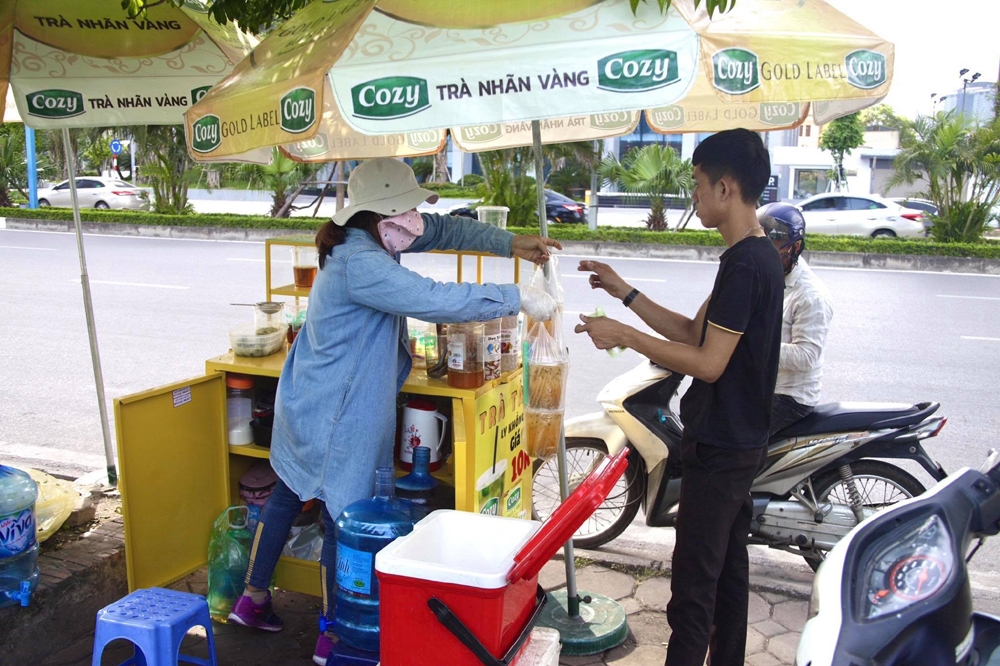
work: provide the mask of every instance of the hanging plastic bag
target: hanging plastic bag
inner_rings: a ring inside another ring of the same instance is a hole
[[[525,432],[527,453],[535,458],[546,459],[556,455],[564,416],[566,384],[568,373],[568,355],[560,336],[552,335],[545,322],[537,322],[528,334],[525,358]],[[553,319],[553,330],[561,333],[561,318],[558,313]]]
[[[565,295],[559,276],[559,265],[557,256],[551,256],[547,264],[543,266],[536,266],[529,281],[529,286],[546,292],[556,301],[558,314],[561,318],[564,309]],[[562,337],[561,328],[555,325],[556,317],[544,322],[548,332],[562,343]],[[526,314],[524,331],[530,334],[537,322]]]
[[[246,506],[231,506],[220,514],[214,522],[208,553],[208,601],[211,617],[218,622],[226,623],[233,605],[243,591],[249,562],[249,555],[253,534],[247,529],[248,521],[248,510]]]
[[[69,483],[58,479],[43,472],[32,469],[24,469],[38,485],[38,497],[35,504],[35,516],[37,531],[37,539],[39,543],[43,542],[59,529],[72,512],[81,496],[79,492]]]

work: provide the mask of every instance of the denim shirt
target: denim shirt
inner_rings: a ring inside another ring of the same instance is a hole
[[[406,316],[437,323],[479,321],[517,314],[520,308],[519,292],[514,284],[439,283],[405,268],[364,230],[346,228],[346,242],[334,247],[316,278],[310,294],[306,322],[289,351],[278,385],[270,460],[276,473],[302,500],[323,499],[334,520],[349,503],[373,496],[376,466],[392,466],[396,420],[396,398],[411,370]],[[513,234],[466,218],[424,213],[425,231],[407,252],[441,249],[487,252],[509,258]]]

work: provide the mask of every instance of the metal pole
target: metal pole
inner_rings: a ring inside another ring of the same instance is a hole
[[[26,161],[29,195],[29,208],[35,209],[38,208],[38,200],[37,191],[38,187],[37,178],[37,165],[36,152],[35,131],[27,125],[25,125],[26,157]]]
[[[345,188],[343,183],[344,179],[344,171],[343,160],[336,163],[334,179],[336,182],[336,211],[340,211],[344,207],[345,201]]]
[[[75,161],[71,153],[70,137],[68,128],[64,127],[61,132],[67,166],[73,210],[73,214],[81,273],[81,281],[91,354],[96,386],[109,485],[117,485],[117,474],[111,440],[105,400],[104,386],[93,312],[93,306],[86,264],[78,197],[75,181]]]
[[[132,184],[137,186],[136,165],[136,142],[134,136],[130,138],[129,146],[130,160],[130,166],[131,170],[130,173]]]
[[[591,192],[588,213],[588,229],[596,232],[598,224],[599,190],[601,182],[596,169],[593,169],[591,175]],[[594,140],[595,152],[599,153],[601,145],[601,140]]]
[[[532,120],[532,132],[539,219],[542,237],[548,237],[548,229],[545,206],[544,187],[544,166],[541,145],[540,121]],[[575,558],[573,542],[571,537],[564,546],[564,554],[567,584],[568,614],[574,618],[579,616],[579,599],[577,593],[575,575]],[[557,457],[561,501],[565,501],[568,494],[568,482],[566,466],[566,449],[564,432],[561,428]],[[544,270],[548,271],[548,264],[544,264]]]

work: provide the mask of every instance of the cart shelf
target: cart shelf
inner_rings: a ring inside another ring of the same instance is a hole
[[[270,448],[259,446],[255,444],[250,444],[248,445],[229,445],[229,454],[265,459],[269,459],[270,455]]]

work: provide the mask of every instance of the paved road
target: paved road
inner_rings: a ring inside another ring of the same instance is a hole
[[[995,380],[1000,374],[1000,277],[863,270],[816,269],[834,294],[836,310],[827,352],[824,400],[911,402],[939,400],[949,424],[927,449],[950,470],[980,463],[989,447],[999,445],[1000,421]],[[263,244],[87,236],[86,242],[107,392],[109,399],[203,374],[205,360],[228,349],[227,330],[250,317],[250,309],[229,304],[255,302],[264,296]],[[0,460],[26,461],[70,474],[104,467],[80,287],[74,235],[4,230],[0,233],[0,291],[3,295],[0,333]],[[613,359],[571,332],[574,316],[602,304],[610,317],[629,316],[620,303],[590,289],[574,269],[578,257],[562,257],[568,315],[565,326],[573,363],[567,410],[570,417],[594,410],[597,392],[607,381],[642,361],[633,351]],[[615,258],[613,265],[635,286],[658,301],[682,312],[693,313],[709,292],[716,268],[712,263]],[[431,255],[406,258],[406,264],[435,278],[453,278],[453,259]],[[668,548],[670,531],[632,528],[615,546],[641,548],[657,542]],[[996,541],[974,560],[975,569],[1000,581],[1000,541]],[[487,263],[488,279],[510,279],[502,263]],[[290,283],[290,256],[276,266]]]

